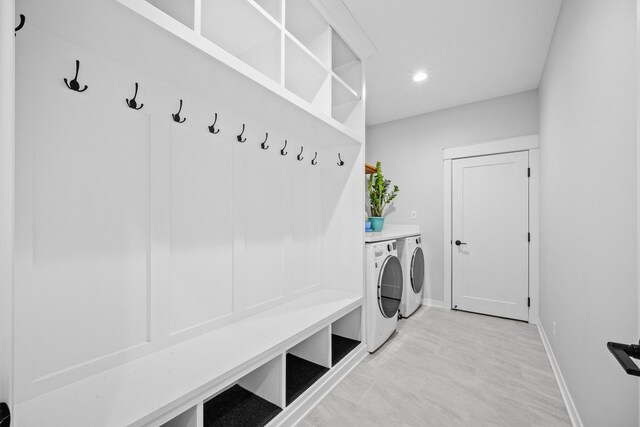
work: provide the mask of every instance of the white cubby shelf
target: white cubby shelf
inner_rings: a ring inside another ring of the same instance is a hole
[[[335,387],[336,381],[328,382],[329,376],[345,376],[367,353],[363,345],[356,346],[337,366],[332,363],[331,327],[350,331],[352,337],[360,335],[362,296],[333,290],[324,289],[219,329],[34,398],[19,407],[21,425],[64,425],[68,427],[96,425],[201,427],[203,417],[244,411],[242,407],[217,409],[208,407],[224,405],[225,398],[214,399],[225,393],[233,393],[237,400],[247,400],[254,408],[256,399],[248,395],[252,394],[269,403],[274,411],[265,413],[279,423],[288,418],[302,415],[314,396],[318,401],[326,388]],[[320,367],[321,375],[305,377],[305,381],[290,381],[292,369],[299,369],[306,361]],[[290,383],[297,388],[291,392],[285,389]],[[286,367],[292,355],[297,361]],[[216,425],[210,420],[206,425]],[[292,398],[288,403],[284,396]]]
[[[179,2],[167,0],[116,0],[132,10],[211,56],[242,73],[361,143],[364,141],[364,115],[357,112],[363,109],[363,84],[361,60],[335,31],[328,20],[310,0],[224,0],[206,1],[187,0]],[[218,48],[231,55],[233,59],[219,52]],[[345,106],[345,97],[350,99]]]

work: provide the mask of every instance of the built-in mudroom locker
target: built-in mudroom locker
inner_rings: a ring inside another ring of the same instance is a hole
[[[13,426],[186,426],[294,424],[363,357],[363,235],[361,214],[364,203],[364,89],[362,61],[372,48],[341,3],[319,0],[18,0],[1,2],[0,16],[10,14],[24,26],[9,33],[15,43],[15,56],[3,55],[3,89],[15,81],[15,121],[2,121],[3,135],[15,132],[15,172],[13,282],[11,302],[2,304],[14,313],[3,333],[13,344],[1,374],[11,382],[8,398]]]

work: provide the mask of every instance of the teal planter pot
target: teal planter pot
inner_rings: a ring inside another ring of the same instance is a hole
[[[372,228],[375,232],[379,232],[382,230],[384,223],[384,217],[370,217],[369,220],[371,223]]]

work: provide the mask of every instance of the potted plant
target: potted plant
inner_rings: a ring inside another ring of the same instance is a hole
[[[368,182],[368,189],[370,204],[370,212],[371,216],[369,220],[374,231],[381,231],[384,223],[383,213],[385,208],[395,199],[399,191],[398,185],[393,185],[393,191],[388,193],[392,181],[384,179],[381,168],[381,162],[376,162],[376,172],[370,175]]]

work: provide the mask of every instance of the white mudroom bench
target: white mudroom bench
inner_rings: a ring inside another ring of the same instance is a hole
[[[292,425],[311,408],[367,354],[361,342],[343,360],[331,367],[331,336],[337,334],[360,342],[362,297],[354,294],[323,289],[278,307],[220,328],[211,332],[39,396],[16,407],[19,425],[29,426],[62,425],[69,427],[81,427],[102,425],[117,426],[175,426],[194,427],[203,425],[203,405],[209,398],[237,383],[257,395],[283,409],[270,423],[274,425]],[[285,364],[287,352],[330,368],[323,376],[290,404],[286,405]]]

